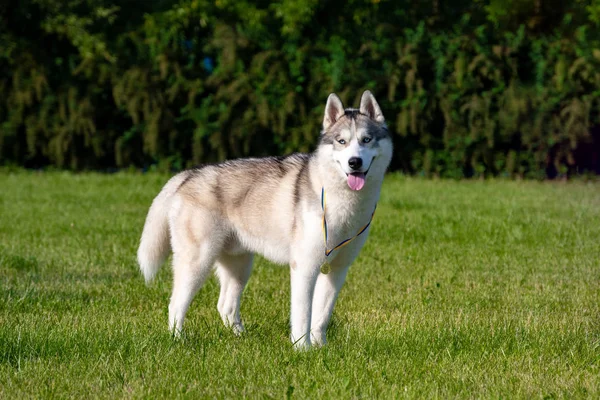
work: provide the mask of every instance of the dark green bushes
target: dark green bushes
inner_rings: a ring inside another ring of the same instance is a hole
[[[567,1],[559,5],[542,0],[480,1],[456,1],[451,6],[432,0],[415,2],[379,1],[213,1],[202,0],[117,2],[113,0],[14,0],[0,9],[4,25],[0,33],[0,154],[3,163],[35,167],[49,165],[76,169],[158,165],[163,168],[176,168],[234,157],[310,150],[318,137],[326,94],[338,91],[347,106],[356,106],[362,90],[370,87],[380,101],[392,130],[397,133],[394,167],[412,173],[453,177],[495,175],[542,177],[548,172],[581,172],[581,166],[600,169],[600,164],[581,162],[582,148],[593,146],[590,129],[598,124],[600,80],[599,2]]]

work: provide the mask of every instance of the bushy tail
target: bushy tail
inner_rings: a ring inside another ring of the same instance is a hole
[[[138,263],[147,283],[152,280],[167,257],[171,249],[169,231],[168,215],[170,199],[177,189],[186,178],[188,174],[184,172],[173,177],[169,181],[153,201],[148,213],[143,230],[137,254]]]

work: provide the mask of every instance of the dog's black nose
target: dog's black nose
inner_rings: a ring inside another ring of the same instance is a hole
[[[362,167],[362,159],[358,157],[353,157],[349,159],[348,163],[351,169],[356,170]]]

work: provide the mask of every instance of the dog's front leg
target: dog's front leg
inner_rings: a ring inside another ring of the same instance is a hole
[[[368,228],[364,235],[359,236],[353,243],[343,249],[336,255],[330,259],[331,270],[326,274],[320,274],[317,281],[313,300],[312,311],[312,321],[311,326],[312,344],[323,345],[326,343],[326,333],[333,311],[335,303],[346,278],[350,266],[356,258],[367,239],[368,233]]]
[[[291,340],[296,349],[305,349],[311,346],[310,336],[311,318],[312,304],[316,280],[319,274],[319,266],[306,260],[302,261],[298,260],[291,263]]]
[[[349,268],[349,264],[339,266],[334,263],[331,270],[328,274],[320,274],[317,280],[313,301],[312,310],[311,336],[312,344],[323,345],[326,343],[326,333],[336,300],[345,280]]]

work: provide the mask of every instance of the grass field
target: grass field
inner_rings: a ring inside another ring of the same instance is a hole
[[[242,313],[248,332],[239,339],[222,326],[217,312],[218,284],[214,278],[199,292],[189,311],[184,340],[174,341],[166,331],[168,298],[171,286],[169,268],[163,268],[154,284],[147,288],[135,262],[136,246],[148,207],[167,177],[162,175],[37,173],[0,173],[0,398],[44,397],[101,398],[157,397],[362,398],[600,398],[600,185],[577,183],[427,181],[388,176],[368,243],[351,270],[336,307],[327,348],[294,353],[288,340],[289,272],[259,258],[243,299]]]

